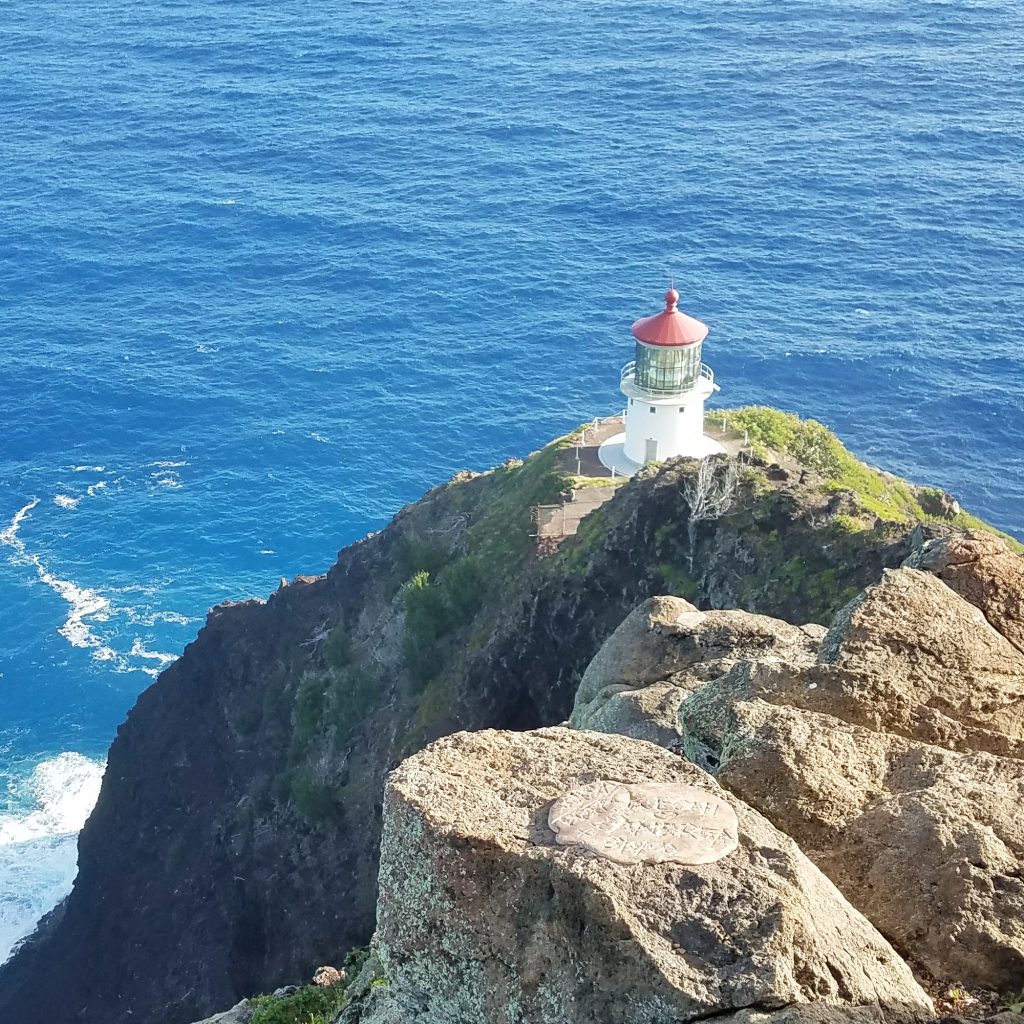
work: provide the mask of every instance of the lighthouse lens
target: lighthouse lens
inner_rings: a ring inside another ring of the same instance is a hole
[[[701,364],[700,356],[701,344],[697,344],[681,347],[656,347],[638,343],[636,347],[636,386],[652,393],[672,394],[683,393],[692,389],[699,377]]]

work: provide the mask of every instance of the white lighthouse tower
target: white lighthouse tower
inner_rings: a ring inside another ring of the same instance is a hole
[[[636,321],[631,328],[636,342],[635,359],[624,366],[621,372],[620,389],[627,399],[624,432],[610,438],[600,447],[599,456],[605,466],[625,475],[632,475],[645,463],[680,456],[699,458],[724,451],[722,445],[704,434],[704,403],[717,389],[711,369],[701,362],[702,345],[708,333],[707,325],[677,309],[679,294],[673,287],[665,293],[665,308],[657,314]]]

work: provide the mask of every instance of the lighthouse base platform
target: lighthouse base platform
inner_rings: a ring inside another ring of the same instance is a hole
[[[618,476],[630,477],[642,468],[640,464],[626,456],[624,448],[626,435],[623,431],[610,437],[601,444],[597,452],[598,458],[602,465],[610,471],[613,477]],[[701,459],[709,455],[726,453],[726,448],[715,439],[705,434],[697,438],[689,449],[673,456]]]

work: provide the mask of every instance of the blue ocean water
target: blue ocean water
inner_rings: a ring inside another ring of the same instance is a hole
[[[1024,6],[1017,0],[782,0],[776,3],[594,0],[264,2],[260,0],[6,0],[0,18],[0,801],[0,957],[68,887],[75,871],[74,834],[94,800],[107,744],[138,691],[193,637],[211,603],[267,593],[282,576],[326,570],[339,547],[381,524],[403,504],[462,467],[483,468],[622,405],[615,389],[632,319],[656,311],[670,275],[683,293],[682,307],[713,327],[706,353],[728,404],[767,402],[823,419],[867,460],[954,492],[969,508],[1024,537],[1020,487],[1024,370]]]

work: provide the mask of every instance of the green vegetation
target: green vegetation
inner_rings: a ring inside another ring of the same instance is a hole
[[[344,1007],[346,998],[346,987],[341,984],[328,986],[311,985],[301,988],[291,996],[278,998],[268,995],[258,996],[250,1001],[255,1009],[251,1024],[333,1024],[338,1012]]]
[[[346,742],[369,714],[377,698],[377,682],[369,671],[354,661],[350,641],[340,629],[335,629],[323,644],[327,670],[307,670],[299,682],[292,712],[292,730],[288,761],[287,792],[301,813],[312,819],[322,820],[337,816],[342,809],[341,789],[328,770],[336,759],[331,752]]]
[[[435,574],[446,564],[450,557],[450,550],[442,541],[434,537],[416,537],[406,533],[398,538],[392,550],[392,559],[400,575],[404,578],[409,578],[421,572]]]
[[[420,571],[409,580],[403,589],[402,599],[406,615],[405,631],[403,639],[403,657],[406,669],[417,682],[424,683],[437,673],[443,663],[443,653],[438,640],[448,631],[451,623],[450,608],[440,587],[435,584],[427,571]]]
[[[562,492],[571,486],[571,479],[559,465],[560,453],[572,446],[571,434],[553,442],[540,451],[532,454],[524,461],[510,460],[486,476],[486,490],[473,522],[465,531],[464,544],[483,565],[489,567],[493,579],[501,580],[518,571],[533,550],[533,508],[537,505],[555,503]]]
[[[755,406],[708,414],[710,419],[747,435],[754,453],[767,458],[773,454],[787,456],[821,476],[826,490],[833,492],[851,492],[859,510],[867,516],[889,522],[942,521],[967,529],[983,529],[1001,536],[1017,551],[1024,551],[1024,547],[1012,538],[965,512],[947,518],[935,513],[936,499],[941,493],[931,488],[918,488],[904,480],[865,464],[855,457],[827,427],[812,419],[803,420],[792,414],[768,407]],[[852,533],[855,519],[844,515],[844,527]]]
[[[342,982],[332,985],[311,985],[300,988],[290,996],[279,998],[269,995],[261,995],[248,1000],[254,1011],[251,1024],[333,1024],[340,1010],[347,1004],[349,986],[356,980],[370,956],[369,950],[364,948],[352,951],[346,956],[344,964],[345,977]],[[371,982],[371,986],[385,980],[376,977]]]
[[[462,555],[428,539],[406,540],[396,544],[396,568],[406,575],[401,597],[406,615],[406,629],[403,641],[403,664],[416,684],[424,686],[436,677],[450,656],[453,637],[472,629],[467,649],[479,649],[489,636],[494,597],[507,595],[509,584],[521,578],[535,551],[534,506],[558,502],[560,494],[574,487],[602,485],[611,482],[570,475],[561,464],[563,453],[572,447],[574,434],[558,439],[525,460],[511,459],[491,472],[470,478],[462,494],[447,490],[458,514],[467,520],[457,545]]]
[[[1005,1011],[1018,1014],[1024,1013],[1024,989],[1011,994],[1004,999],[1003,1004],[999,1007],[1000,1011]]]

